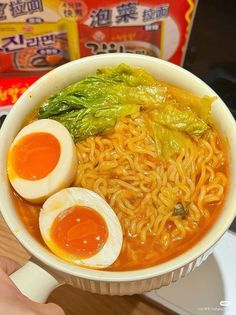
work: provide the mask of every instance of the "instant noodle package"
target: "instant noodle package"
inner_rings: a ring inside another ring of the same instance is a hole
[[[102,0],[98,1],[92,0],[2,0],[0,4],[0,75],[12,74],[39,75],[71,60],[91,55],[120,52],[133,53],[149,55],[167,60],[182,65],[197,3],[197,0],[146,0],[132,1],[112,0],[108,1]]]

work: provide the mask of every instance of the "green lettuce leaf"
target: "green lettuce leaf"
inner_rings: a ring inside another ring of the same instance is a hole
[[[192,143],[193,137],[200,136],[208,130],[211,124],[211,105],[215,98],[205,96],[201,98],[181,89],[159,81],[146,71],[139,68],[134,68],[125,64],[121,64],[115,67],[109,67],[98,69],[96,75],[91,75],[67,87],[51,96],[39,107],[38,119],[48,118],[55,119],[64,125],[69,131],[76,142],[93,135],[102,134],[112,132],[116,123],[119,118],[136,113],[141,111],[146,119],[148,128],[156,144],[157,154],[167,158],[187,147]]]
[[[165,86],[166,86],[171,97],[177,102],[180,107],[185,108],[189,108],[197,114],[199,118],[203,120],[208,124],[212,124],[211,107],[213,102],[215,101],[216,97],[205,96],[201,97],[196,96],[185,90],[179,88],[175,86],[170,85],[166,83],[161,83]]]
[[[123,64],[115,67],[99,69],[96,75],[90,76],[67,87],[58,93],[53,95],[43,103],[39,110],[38,119],[51,118],[60,122],[69,130],[75,141],[79,141],[89,136],[112,131],[113,128],[118,118],[138,112],[141,108],[149,107],[148,108],[154,107],[159,104],[163,103],[165,99],[166,89],[156,84],[156,80],[152,76],[142,69],[135,69]]]
[[[153,112],[145,116],[146,125],[156,145],[156,150],[157,156],[164,157],[162,158],[167,159],[177,153],[180,153],[183,148],[187,148],[191,145],[192,145],[193,140],[186,133],[176,130],[172,130],[167,127],[160,124],[152,118],[154,113]]]
[[[130,115],[139,111],[139,106],[134,104],[126,104],[126,106],[115,105],[109,106],[103,106],[103,109],[99,106],[95,106],[91,108],[84,108],[80,110],[73,110],[63,114],[51,117],[64,125],[69,131],[72,136],[76,142],[84,139],[88,137],[93,135],[106,133],[112,131],[115,125],[118,118],[123,116]]]
[[[199,136],[206,132],[209,127],[207,123],[203,119],[199,118],[197,114],[190,109],[191,108],[181,109],[177,108],[175,104],[171,103],[167,103],[166,105],[154,111],[153,112],[153,119],[158,123],[172,130],[181,131],[186,133],[191,136]]]

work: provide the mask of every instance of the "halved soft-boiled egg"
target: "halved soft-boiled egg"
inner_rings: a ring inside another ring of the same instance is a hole
[[[39,224],[42,237],[49,248],[55,255],[71,263],[93,268],[104,268],[110,266],[117,258],[121,250],[123,239],[122,229],[118,218],[113,210],[103,198],[94,192],[87,189],[75,187],[71,187],[60,191],[48,198],[41,208],[39,219]]]
[[[33,122],[22,129],[15,138],[10,148],[8,156],[8,176],[11,183],[16,192],[25,199],[35,203],[43,202],[51,195],[60,190],[69,186],[75,178],[77,169],[77,158],[75,145],[71,136],[67,129],[57,121],[49,119],[41,119]]]

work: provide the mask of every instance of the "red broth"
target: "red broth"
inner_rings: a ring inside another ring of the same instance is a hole
[[[195,245],[210,229],[217,219],[223,206],[223,201],[216,204],[209,205],[208,209],[211,214],[209,218],[200,220],[198,230],[193,234],[189,234],[183,239],[171,243],[167,250],[157,243],[157,237],[149,234],[146,241],[143,245],[134,237],[128,237],[126,240],[130,247],[136,251],[137,259],[140,262],[130,266],[130,264],[126,267],[128,259],[126,251],[122,251],[114,264],[106,269],[112,271],[135,270],[150,267],[165,262],[182,254]],[[33,205],[21,198],[16,192],[12,191],[12,198],[16,209],[26,228],[33,237],[46,247],[46,246],[41,236],[39,228],[39,218],[40,206]],[[148,252],[150,253],[150,259],[148,260],[143,260],[143,255]],[[227,175],[227,169],[225,166],[224,171]],[[171,225],[166,228],[171,229]],[[151,254],[155,253],[154,258]]]

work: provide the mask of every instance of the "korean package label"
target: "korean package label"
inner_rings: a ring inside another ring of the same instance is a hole
[[[125,52],[149,55],[167,60],[177,64],[182,64],[186,49],[193,19],[197,4],[197,0],[134,0],[130,1],[114,0],[23,0],[1,0],[0,5],[0,73],[13,72],[47,71],[65,62],[82,57],[92,55],[117,52]]]
[[[53,68],[71,60],[79,57],[78,51],[79,47],[76,20],[64,18],[64,14],[62,4],[60,0],[53,1],[31,0],[18,0],[14,1],[0,1],[0,73],[29,72],[45,72]]]
[[[122,1],[112,0],[108,1],[102,0],[98,1],[86,0],[87,10],[81,13],[82,18],[78,19],[78,26],[80,37],[80,56],[85,56],[104,53],[123,52],[145,54],[165,59],[177,64],[182,64],[192,23],[194,13],[196,8],[197,2],[193,0],[154,0]],[[83,2],[79,1],[84,8]]]

